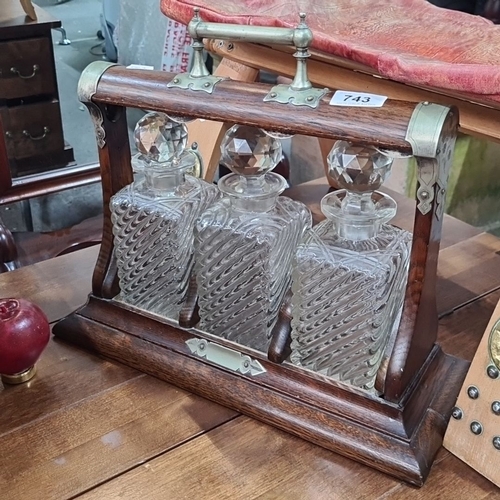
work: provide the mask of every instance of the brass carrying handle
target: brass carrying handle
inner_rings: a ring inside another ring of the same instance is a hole
[[[29,131],[25,130],[22,131],[23,135],[34,141],[38,141],[43,139],[50,133],[50,129],[48,127],[44,126],[43,129],[43,134],[39,136],[32,136]]]
[[[306,22],[306,13],[299,13],[299,22],[296,28],[266,27],[259,26],[204,22],[200,16],[200,9],[195,7],[193,17],[188,25],[188,31],[193,41],[193,64],[190,72],[176,75],[174,79],[166,85],[170,87],[176,87],[188,90],[201,90],[211,94],[215,86],[225,78],[210,75],[203,58],[203,38],[269,44],[291,45],[295,46],[296,51],[294,55],[297,61],[297,67],[295,77],[290,85],[277,85],[265,96],[264,101],[271,101],[299,106],[317,107],[321,98],[328,92],[327,88],[314,88],[308,78],[306,60],[311,56],[308,49],[313,39],[313,34]]]
[[[33,70],[31,74],[32,75],[24,75],[15,67],[11,67],[10,71],[15,74],[19,77],[23,79],[29,79],[34,77],[39,69],[40,69],[39,65],[35,64],[34,66],[33,64]]]

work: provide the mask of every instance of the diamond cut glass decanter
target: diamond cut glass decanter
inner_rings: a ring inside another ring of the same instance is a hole
[[[291,361],[296,364],[364,389],[372,389],[384,350],[391,335],[399,323],[406,286],[411,242],[411,233],[387,224],[396,214],[396,202],[390,197],[377,190],[391,171],[392,159],[373,148],[353,146],[340,140],[334,146],[328,158],[330,175],[344,189],[328,194],[322,199],[321,207],[326,219],[308,232],[298,249],[294,265],[293,277]]]
[[[198,289],[198,299],[201,329],[258,350],[266,352],[282,300],[290,284],[292,259],[296,248],[306,228],[311,227],[311,214],[305,205],[279,195],[286,187],[286,180],[278,174],[270,172],[280,160],[282,154],[280,141],[267,135],[263,130],[245,126],[234,126],[227,133],[221,146],[222,162],[233,172],[220,179],[219,188],[225,196],[206,211],[198,221],[195,231],[196,274]]]
[[[137,147],[141,155],[142,175],[140,179],[125,187],[112,197],[110,204],[114,239],[114,249],[117,260],[120,289],[119,299],[129,304],[176,320],[184,300],[193,263],[193,227],[201,212],[219,196],[216,186],[186,174],[193,166],[195,155],[185,149],[187,142],[187,129],[185,124],[172,121],[164,113],[148,113],[137,123],[134,134]]]

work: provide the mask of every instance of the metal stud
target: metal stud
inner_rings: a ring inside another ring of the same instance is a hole
[[[179,79],[178,78],[174,78],[173,81],[173,83],[178,84],[179,83]]]
[[[483,427],[481,423],[477,421],[472,421],[470,425],[471,432],[476,435],[478,435],[482,434],[483,430]]]
[[[490,378],[495,379],[499,377],[500,373],[496,366],[492,365],[489,365],[487,368],[487,373]]]
[[[277,93],[273,92],[271,92],[270,95],[270,97],[275,98],[277,95]]]
[[[479,391],[477,387],[473,386],[469,386],[469,387],[467,390],[467,392],[468,396],[472,399],[477,399],[479,396]]]
[[[495,415],[500,416],[500,401],[494,401],[491,406],[492,411]]]
[[[452,411],[452,416],[454,419],[459,420],[463,418],[463,411],[458,407],[454,407]]]
[[[497,436],[493,438],[492,442],[494,447],[498,450],[500,450],[500,436]]]

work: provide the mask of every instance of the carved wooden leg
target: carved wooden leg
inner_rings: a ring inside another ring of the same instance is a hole
[[[188,124],[189,135],[190,141],[197,143],[199,152],[204,160],[205,166],[204,179],[210,182],[213,180],[219,164],[220,154],[219,147],[225,133],[232,124],[225,123],[206,120],[197,120]],[[228,77],[234,80],[249,82],[255,81],[260,70],[224,58],[222,60],[214,73],[217,76]]]

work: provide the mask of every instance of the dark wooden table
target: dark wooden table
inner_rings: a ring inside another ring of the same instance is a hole
[[[426,484],[418,490],[366,467],[126,367],[97,357],[52,339],[38,364],[38,375],[28,384],[0,389],[0,500],[124,499],[139,500],[172,499],[329,499],[426,499],[475,500],[500,498],[500,490],[445,450],[441,449]],[[446,351],[471,359],[495,305],[500,297],[500,240],[453,219],[446,217],[439,271],[440,341]],[[97,253],[97,246],[0,275],[0,296],[23,296],[39,304],[53,323],[85,302]],[[317,200],[328,189],[321,181],[302,186],[295,195],[305,200]],[[401,198],[397,225],[411,227],[413,205]]]

